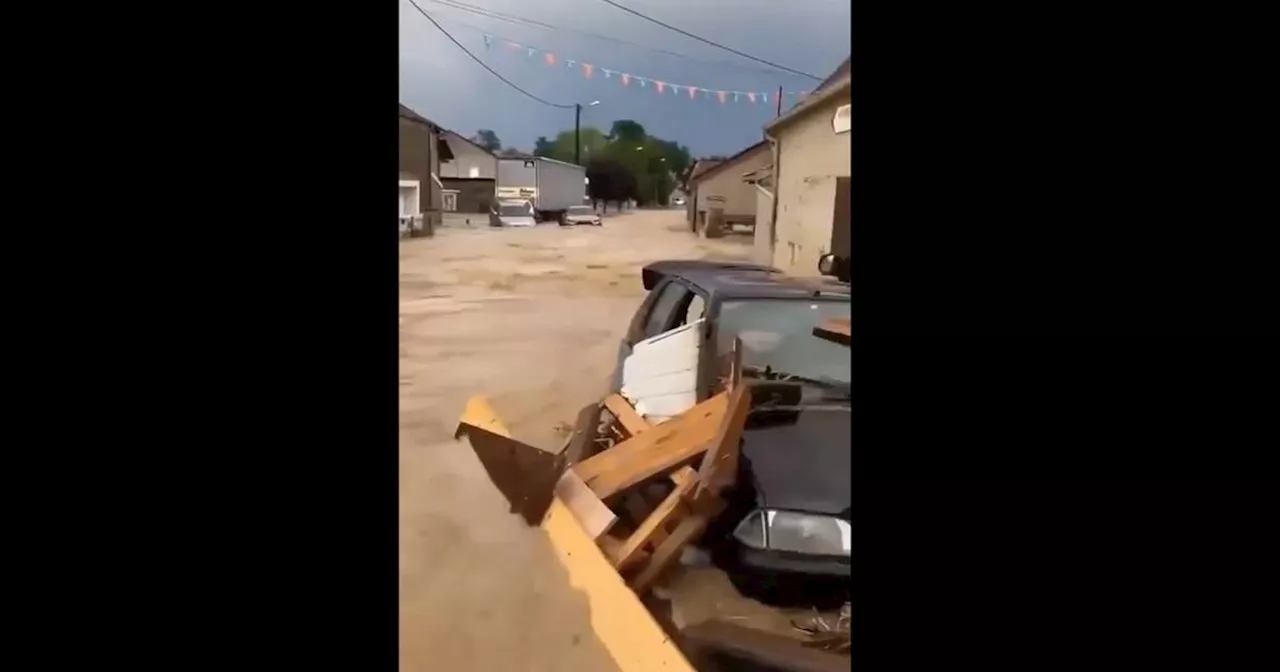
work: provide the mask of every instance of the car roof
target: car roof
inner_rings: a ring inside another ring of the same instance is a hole
[[[710,300],[750,298],[765,299],[818,298],[850,298],[850,285],[826,276],[806,277],[791,275],[767,266],[746,263],[699,261],[673,261],[653,262],[642,269],[642,276],[646,289],[653,289],[663,277],[678,277],[703,290]]]

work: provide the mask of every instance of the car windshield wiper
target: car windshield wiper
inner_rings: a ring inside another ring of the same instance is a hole
[[[826,390],[832,390],[841,394],[833,395],[829,398],[845,399],[850,397],[850,384],[836,379],[826,378],[820,379],[807,377],[774,370],[770,367],[743,366],[743,376],[753,377],[772,382],[789,382],[806,383],[821,387]]]

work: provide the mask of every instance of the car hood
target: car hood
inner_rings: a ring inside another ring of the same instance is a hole
[[[750,479],[756,491],[758,506],[793,510],[847,517],[851,508],[851,415],[848,407],[824,406],[794,410],[754,410],[749,417],[741,451],[743,476]]]
[[[531,217],[521,217],[503,216],[498,218],[505,226],[534,226],[537,222]]]

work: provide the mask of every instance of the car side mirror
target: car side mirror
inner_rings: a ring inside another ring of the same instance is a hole
[[[847,258],[841,257],[834,254],[825,254],[820,257],[818,263],[818,269],[822,275],[832,276],[843,282],[849,282],[849,270]]]

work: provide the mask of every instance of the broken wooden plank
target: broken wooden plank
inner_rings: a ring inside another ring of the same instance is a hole
[[[602,499],[695,457],[715,438],[722,418],[727,409],[728,395],[722,392],[664,423],[621,442],[611,448],[572,467],[589,487]]]
[[[635,577],[628,583],[637,594],[643,595],[661,576],[666,569],[678,560],[683,549],[702,534],[711,518],[723,511],[725,505],[722,500],[708,500],[703,510],[686,516],[664,541],[655,548],[649,560]]]
[[[849,319],[837,318],[831,318],[814,327],[813,331],[813,335],[820,338],[847,346],[851,346],[851,322]]]
[[[468,398],[454,435],[455,440],[463,435],[463,425],[468,425],[481,428],[496,434],[509,437],[510,433],[500,419],[486,396],[477,394]]]
[[[728,409],[718,428],[716,436],[705,453],[699,468],[697,489],[699,493],[708,491],[718,495],[722,491],[736,482],[740,444],[751,400],[751,394],[747,385],[737,384],[729,394]]]
[[[511,512],[521,514],[529,525],[537,527],[553,498],[556,484],[564,470],[564,457],[521,442],[495,431],[505,432],[506,428],[494,417],[495,422],[485,422],[494,432],[463,422],[457,430],[458,436],[465,435],[492,482],[509,503]]]
[[[604,399],[604,405],[614,416],[630,436],[636,436],[651,428],[650,424],[642,418],[626,399],[617,394],[612,394]]]
[[[567,470],[561,476],[555,487],[555,496],[562,500],[582,526],[585,532],[593,539],[598,539],[607,532],[617,521],[617,517],[582,481],[572,470]]]
[[[664,525],[678,514],[682,502],[692,491],[696,484],[696,473],[691,467],[683,467],[671,476],[676,487],[640,525],[637,529],[610,558],[618,569],[634,562],[638,553],[654,540],[657,533],[662,532]]]

